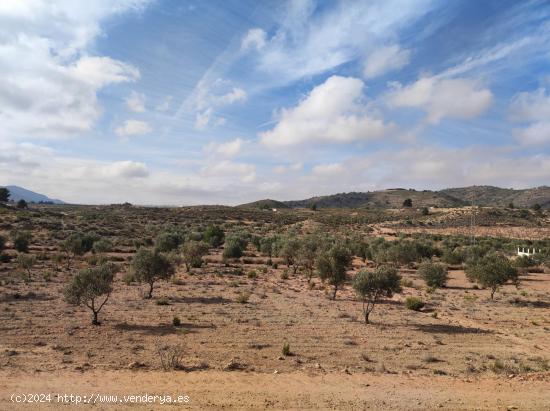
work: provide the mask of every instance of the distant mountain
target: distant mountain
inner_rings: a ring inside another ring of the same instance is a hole
[[[278,201],[269,199],[265,199],[263,200],[259,200],[254,202],[243,204],[237,207],[255,208],[264,209],[278,209],[289,208],[289,206],[283,202]]]
[[[539,204],[544,208],[550,208],[550,187],[545,186],[536,188],[515,190],[489,186],[472,186],[468,187],[444,189],[439,191],[425,190],[420,191],[411,189],[398,188],[369,192],[354,192],[314,197],[302,200],[290,201],[263,200],[241,205],[249,207],[284,208],[280,205],[292,208],[307,208],[315,204],[317,208],[364,208],[368,207],[383,208],[398,208],[403,206],[403,202],[407,199],[411,199],[414,207],[459,207],[472,204],[472,200],[475,205],[488,206],[507,207],[511,203],[518,207],[531,207],[535,204]]]
[[[65,204],[63,201],[56,199],[51,199],[45,195],[34,192],[18,186],[10,185],[5,187],[10,191],[10,201],[16,202],[22,199],[29,203],[33,202],[36,203],[45,202],[43,203]]]

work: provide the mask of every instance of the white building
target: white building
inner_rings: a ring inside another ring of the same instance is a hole
[[[532,256],[536,254],[537,252],[538,251],[534,248],[530,249],[531,248],[522,248],[518,247],[517,251],[517,255],[520,256]],[[539,248],[538,253],[542,252],[541,251]]]

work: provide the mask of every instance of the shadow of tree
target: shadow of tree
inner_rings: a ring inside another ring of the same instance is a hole
[[[493,331],[472,327],[466,327],[458,325],[442,324],[417,324],[415,326],[417,330],[424,332],[432,333],[453,334],[488,334],[493,333]]]

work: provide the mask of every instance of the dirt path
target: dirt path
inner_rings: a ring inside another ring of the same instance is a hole
[[[189,402],[176,405],[144,404],[94,404],[93,410],[136,409],[274,409],[278,410],[307,409],[391,409],[424,410],[428,409],[477,410],[550,410],[550,374],[530,376],[529,380],[501,378],[458,379],[444,376],[411,376],[404,374],[358,374],[334,373],[310,375],[301,372],[272,374],[212,371],[188,373],[139,372],[127,371],[59,372],[47,375],[0,371],[0,410],[59,409],[59,404],[53,394],[51,403],[33,404],[12,404],[9,399],[12,393],[60,393],[86,395],[98,393],[104,395],[129,395],[136,394],[169,395],[175,398],[180,395],[189,397]],[[91,404],[67,405],[65,409],[91,409]]]

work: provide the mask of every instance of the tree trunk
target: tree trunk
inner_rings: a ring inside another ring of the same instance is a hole
[[[334,285],[333,297],[331,298],[334,300],[336,299],[336,295],[338,287],[337,285]]]
[[[494,295],[496,291],[495,287],[494,289],[493,287],[491,290],[491,300],[494,300]]]
[[[366,324],[370,324],[369,320],[369,316],[370,312],[369,311],[365,311],[365,322]]]
[[[153,290],[154,284],[155,283],[149,283],[149,287],[150,286],[148,294],[146,298],[149,299],[153,298],[152,297]]]
[[[95,325],[99,325],[98,316],[98,312],[94,310],[93,313],[93,317],[92,324]]]

